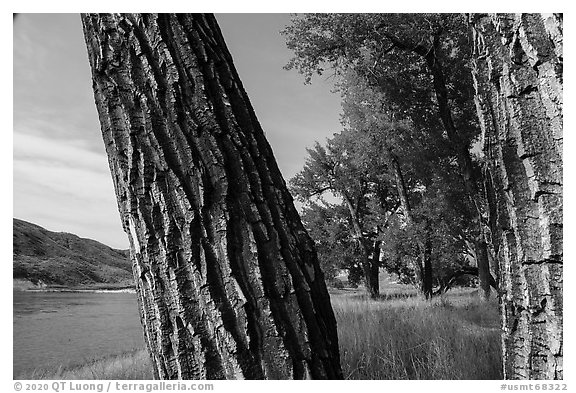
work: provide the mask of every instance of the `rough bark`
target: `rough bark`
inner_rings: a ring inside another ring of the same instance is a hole
[[[499,282],[500,273],[499,270],[498,256],[502,245],[498,236],[492,236],[498,233],[498,224],[497,220],[499,208],[505,210],[505,206],[498,207],[498,204],[502,204],[505,202],[501,199],[497,199],[495,187],[489,167],[486,162],[484,164],[483,177],[485,197],[487,207],[488,223],[489,228],[486,232],[488,241],[489,251],[491,259],[491,268],[495,273],[496,281]]]
[[[475,247],[478,272],[479,289],[479,293],[485,300],[489,299],[491,292],[491,281],[493,278],[490,271],[490,267],[488,253],[488,247],[482,235],[482,239],[475,239]]]
[[[94,92],[123,226],[130,239],[133,268],[146,343],[154,364],[157,377],[165,379],[264,379],[342,378],[335,320],[328,293],[312,241],[303,227],[272,153],[241,83],[214,17],[200,14],[83,14],[82,20],[92,73]]]
[[[475,47],[474,73],[477,111],[481,122],[483,147],[491,184],[487,188],[493,201],[490,220],[499,263],[503,334],[504,375],[509,379],[561,379],[563,375],[563,298],[562,293],[563,279],[562,264],[563,260],[562,133],[563,72],[562,37],[562,15],[518,14],[470,15]]]

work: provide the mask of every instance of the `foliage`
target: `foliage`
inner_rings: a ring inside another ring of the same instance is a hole
[[[356,283],[358,275],[358,271],[362,270],[366,284],[371,288],[372,296],[377,296],[377,267],[379,261],[373,250],[381,228],[391,216],[395,214],[399,204],[392,185],[386,161],[380,157],[378,143],[382,141],[366,133],[347,129],[328,140],[325,147],[317,143],[313,149],[308,149],[309,156],[303,169],[290,182],[291,191],[302,201],[310,205],[303,210],[303,220],[317,244],[324,269],[333,270],[330,266],[349,269],[349,281]],[[327,191],[340,199],[341,203],[331,206],[325,203],[321,205],[313,203],[315,198],[321,198]]]
[[[442,127],[442,121],[438,109],[438,93],[445,94],[456,127],[459,131],[463,144],[469,144],[478,132],[473,95],[473,87],[470,70],[471,42],[464,16],[456,14],[303,14],[293,18],[291,24],[283,30],[287,46],[295,54],[285,68],[299,70],[309,83],[313,75],[326,73],[326,68],[333,73],[345,95],[352,84],[346,82],[352,72],[359,79],[386,96],[388,109],[393,112],[398,120],[409,119],[420,128],[439,131]],[[442,66],[445,92],[439,92],[431,72],[432,64]]]
[[[476,118],[470,69],[471,46],[465,21],[460,14],[306,14],[294,17],[291,24],[283,32],[294,56],[285,68],[299,70],[309,83],[313,75],[331,72],[342,97],[342,123],[345,129],[328,141],[325,147],[318,144],[309,151],[310,159],[303,170],[292,182],[293,189],[303,200],[330,190],[347,202],[352,200],[367,241],[382,241],[383,267],[397,274],[403,282],[416,284],[427,254],[433,262],[433,280],[441,281],[469,263],[470,239],[481,230],[474,219],[483,208],[482,199],[467,182],[479,180],[477,165],[469,162],[469,148],[479,131]]]
[[[310,235],[314,240],[319,259],[320,265],[328,281],[332,280],[342,268],[349,271],[349,281],[356,284],[359,280],[361,275],[360,259],[357,250],[357,245],[351,235],[350,223],[346,209],[340,205],[336,205],[311,203],[302,210],[302,219]]]
[[[371,86],[354,72],[349,70],[340,84],[343,90],[342,95],[342,122],[347,126],[349,131],[354,130],[366,134],[370,141],[365,147],[365,160],[379,159],[384,160],[389,167],[391,158],[395,157],[401,161],[402,171],[409,187],[414,187],[418,185],[425,185],[427,179],[431,178],[437,166],[450,159],[452,154],[449,143],[440,135],[440,131],[436,128],[431,127],[429,122],[425,127],[417,124],[409,119],[400,119],[397,113],[390,105],[387,95],[380,90]]]
[[[380,124],[379,131],[361,131],[351,128],[347,128],[327,141],[326,147],[317,143],[314,148],[308,150],[309,156],[304,169],[290,181],[291,189],[301,201],[306,202],[302,215],[303,221],[317,244],[322,266],[328,277],[332,277],[338,269],[349,269],[351,281],[361,272],[362,259],[354,229],[354,217],[345,199],[350,200],[363,234],[362,240],[366,245],[381,241],[383,267],[399,276],[401,282],[418,285],[418,266],[421,255],[420,245],[430,236],[432,246],[433,278],[437,283],[469,263],[466,257],[471,212],[459,176],[452,160],[439,154],[429,160],[423,160],[416,154],[414,145],[408,147],[394,140],[395,134],[411,135],[409,124],[374,120],[371,124]],[[402,169],[407,168],[406,184],[410,198],[412,222],[407,220],[406,212],[400,209],[398,191],[387,152],[391,151],[391,143],[398,143],[398,150],[406,153],[402,158]],[[318,203],[313,200],[329,191],[341,197],[340,203]],[[363,124],[359,115],[354,118],[355,124]]]

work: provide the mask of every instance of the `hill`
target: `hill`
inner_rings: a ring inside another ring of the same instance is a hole
[[[73,234],[62,232],[53,232],[31,223],[13,218],[13,275],[15,288],[20,289],[45,287],[88,288],[108,288],[131,287],[133,279],[128,250],[117,250],[91,239],[81,238]]]

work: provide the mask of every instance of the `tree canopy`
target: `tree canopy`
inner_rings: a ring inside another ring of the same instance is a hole
[[[304,168],[291,182],[292,188],[299,196],[309,198],[329,190],[341,197],[357,222],[356,239],[373,232],[372,240],[380,242],[387,238],[380,258],[385,266],[395,266],[396,271],[402,270],[408,281],[419,282],[424,293],[430,296],[433,284],[471,262],[486,266],[488,262],[484,232],[483,216],[486,204],[481,192],[480,163],[476,162],[471,148],[479,133],[474,101],[474,91],[470,70],[472,47],[465,17],[454,14],[308,14],[295,16],[283,33],[294,56],[286,66],[303,74],[306,82],[310,83],[314,75],[330,72],[335,78],[337,91],[342,95],[342,122],[344,130],[327,141],[326,147],[318,144],[308,151],[309,159]],[[383,214],[378,209],[399,217],[382,226]],[[388,206],[383,206],[383,192],[388,196]],[[398,263],[401,259],[409,269],[400,269]],[[401,258],[394,253],[403,251]]]

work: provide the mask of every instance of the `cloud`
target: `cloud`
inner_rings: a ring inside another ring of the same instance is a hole
[[[13,162],[14,182],[14,216],[31,221],[56,231],[70,231],[82,236],[94,238],[111,246],[122,248],[127,247],[127,239],[122,230],[106,156],[84,149],[77,140],[59,141],[40,136],[15,133],[13,138],[14,142],[14,158]]]
[[[121,231],[119,217],[90,82],[90,73],[80,21],[78,15],[62,14],[21,14],[14,24],[14,95],[13,135],[14,215],[35,222],[49,229],[74,232],[119,247],[126,247],[126,237]],[[329,92],[332,86],[328,81],[316,80],[311,86],[304,86],[302,75],[281,69],[291,56],[278,32],[289,22],[289,15],[277,14],[253,15],[221,15],[217,16],[241,78],[273,149],[281,170],[287,180],[302,168],[306,154],[305,148],[339,130],[339,97]]]
[[[79,16],[64,14],[45,15],[31,14],[21,14],[14,23],[14,64],[13,68],[14,84],[14,132],[49,136],[53,139],[73,139],[84,140],[95,151],[103,152],[98,117],[92,91],[90,71]]]
[[[88,170],[100,173],[107,173],[108,166],[105,154],[87,150],[83,140],[74,139],[60,140],[45,136],[24,134],[16,131],[13,136],[14,156],[15,165],[29,163],[44,164],[55,167],[64,167],[72,170],[77,169]]]

